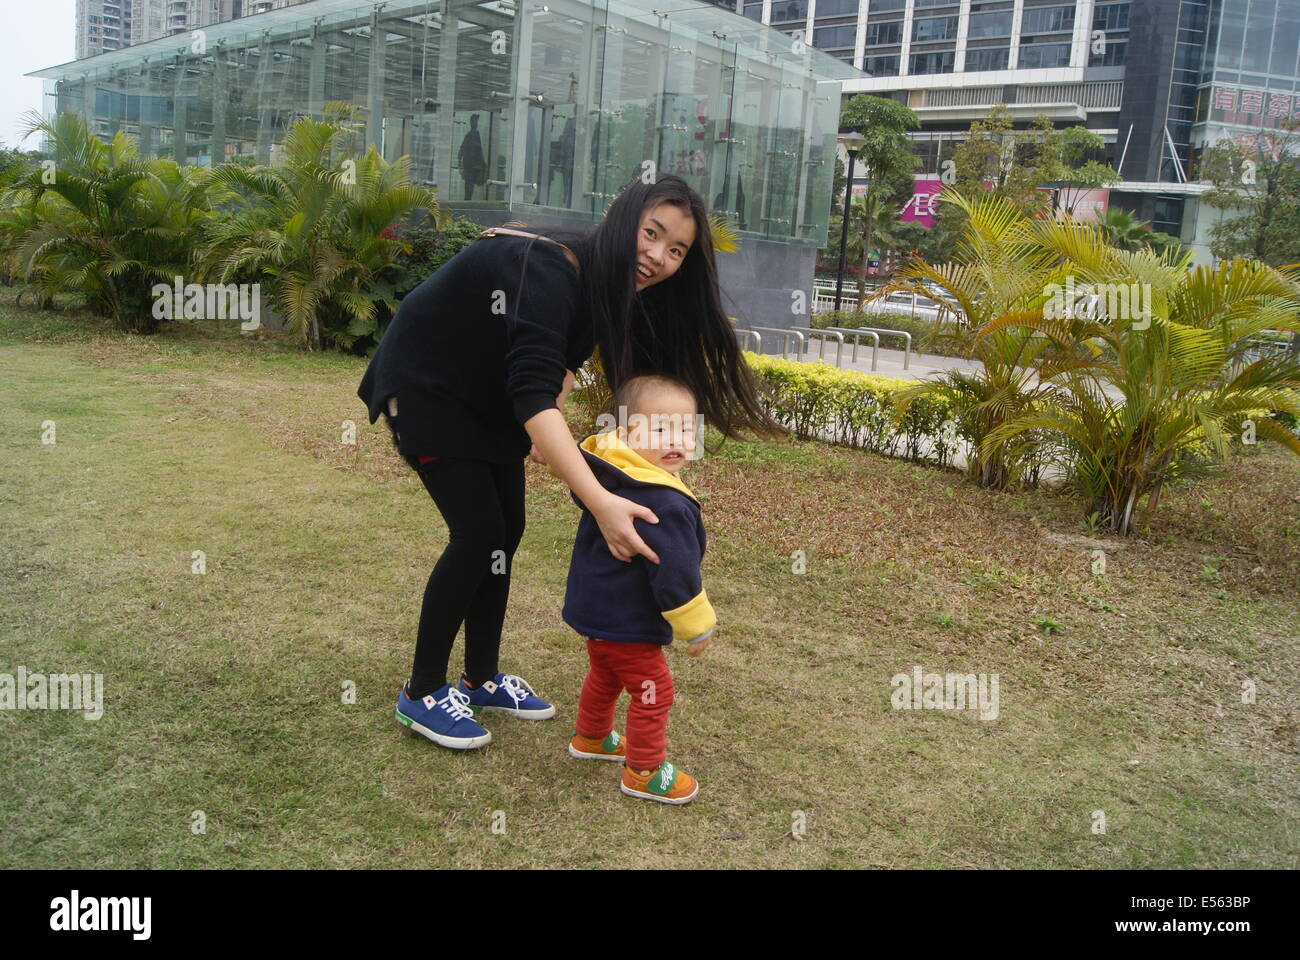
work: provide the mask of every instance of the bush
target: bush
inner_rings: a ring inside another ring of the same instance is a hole
[[[397,300],[403,298],[443,264],[476,239],[485,227],[465,217],[455,217],[445,230],[427,225],[399,230],[397,237],[405,248],[398,255],[390,276],[386,277]]]
[[[771,413],[801,439],[819,439],[918,461],[930,460],[947,465],[962,433],[959,427],[955,432],[944,431],[944,423],[955,420],[951,404],[941,398],[926,397],[912,403],[900,417],[893,405],[894,396],[914,382],[839,369],[827,364],[790,361],[746,352],[745,356],[757,378],[767,388],[765,400]]]

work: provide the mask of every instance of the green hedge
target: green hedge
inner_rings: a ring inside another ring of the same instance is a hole
[[[959,421],[947,399],[918,398],[898,420],[892,403],[895,394],[917,382],[839,369],[829,364],[792,361],[748,352],[744,355],[761,383],[767,388],[766,401],[771,414],[801,439],[819,439],[909,459],[949,464],[955,446],[944,442],[944,421]],[[926,439],[934,442],[931,451],[922,450]],[[962,442],[962,430],[956,430],[956,440]]]

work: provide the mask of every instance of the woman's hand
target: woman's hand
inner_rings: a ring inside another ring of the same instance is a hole
[[[658,565],[659,557],[636,532],[633,519],[641,519],[651,523],[658,523],[658,517],[649,508],[611,493],[599,483],[574,440],[559,409],[549,408],[534,415],[523,425],[532,439],[538,456],[544,458],[552,471],[563,479],[570,489],[593,514],[613,556],[621,561],[629,562],[639,554]]]
[[[649,547],[635,531],[634,518],[657,524],[659,519],[649,508],[617,495],[610,494],[595,505],[589,507],[604,537],[612,555],[620,561],[629,562],[638,554],[657,564],[660,560],[656,553]]]
[[[528,458],[534,463],[546,466],[547,462],[538,449],[535,444],[532,444]]]

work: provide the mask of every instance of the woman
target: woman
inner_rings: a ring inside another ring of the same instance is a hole
[[[481,238],[455,255],[404,299],[369,365],[358,392],[373,422],[384,413],[399,451],[418,474],[449,527],[449,542],[428,580],[423,599],[412,675],[397,699],[397,720],[435,742],[458,750],[484,746],[492,737],[473,717],[486,710],[528,719],[549,719],[555,712],[521,677],[499,672],[498,655],[513,556],[524,531],[524,458],[549,464],[593,514],[613,556],[628,562],[637,554],[659,561],[636,532],[633,521],[658,522],[651,510],[606,491],[595,478],[570,434],[561,409],[579,368],[599,345],[605,376],[613,389],[637,372],[654,371],[676,377],[693,388],[706,419],[728,437],[781,430],[763,409],[721,303],[707,214],[699,196],[677,176],[661,175],[651,184],[635,178],[613,201],[601,222],[589,232],[549,230],[541,239],[500,234]],[[451,649],[462,621],[465,626],[465,670],[455,687],[446,678]]]

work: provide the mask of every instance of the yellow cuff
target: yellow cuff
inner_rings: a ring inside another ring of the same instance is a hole
[[[688,641],[699,638],[716,627],[717,621],[715,612],[708,598],[706,592],[703,588],[699,594],[682,606],[662,613],[664,617],[672,625],[674,639]]]

